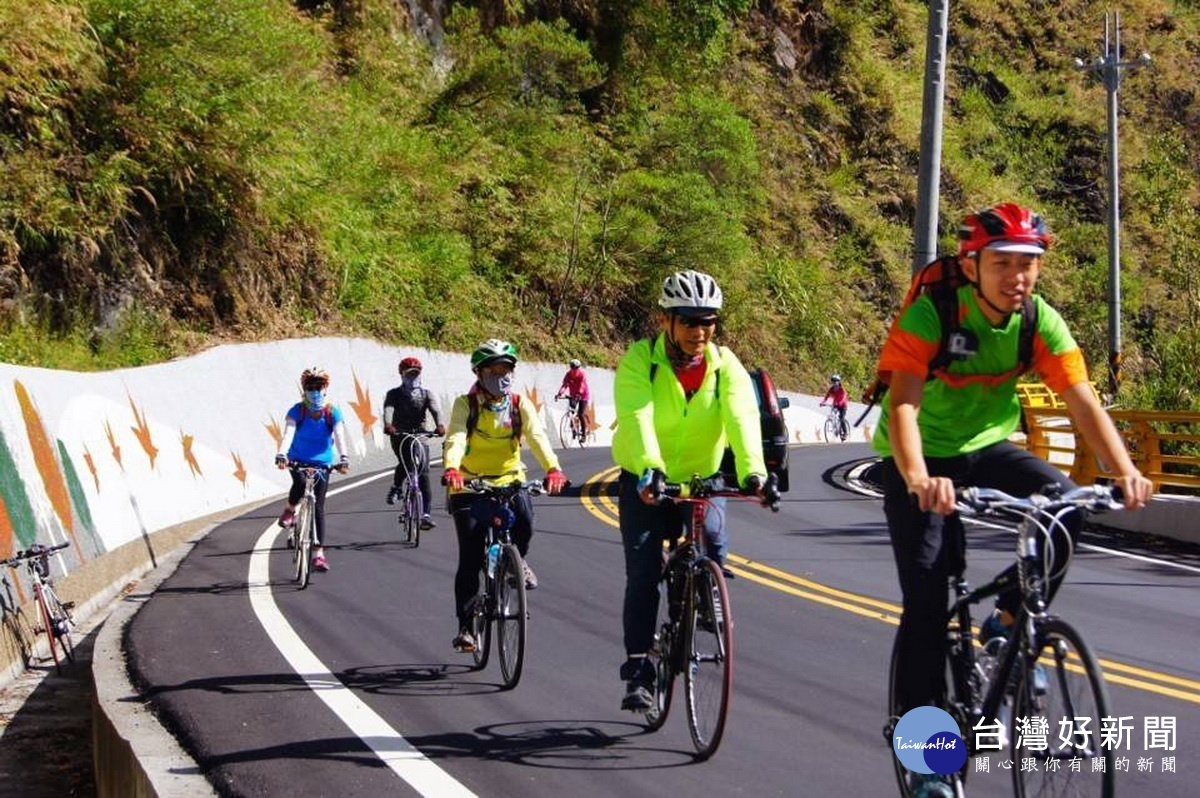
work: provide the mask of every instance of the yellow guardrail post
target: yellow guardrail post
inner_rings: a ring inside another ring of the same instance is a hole
[[[1166,486],[1183,493],[1200,493],[1200,412],[1111,409],[1108,413],[1118,427],[1136,465],[1153,482],[1156,493]],[[1109,464],[1100,462],[1076,431],[1060,397],[1043,384],[1031,383],[1017,386],[1025,422],[1025,448],[1070,473],[1071,478],[1079,484],[1093,484],[1098,478],[1113,477]],[[1069,447],[1059,437],[1071,436],[1072,443]]]

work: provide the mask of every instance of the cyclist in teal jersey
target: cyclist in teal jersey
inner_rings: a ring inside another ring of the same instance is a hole
[[[1151,498],[1152,484],[1136,469],[1115,427],[1091,387],[1083,357],[1061,316],[1034,292],[1045,252],[1052,242],[1042,217],[1014,203],[1004,203],[967,216],[959,232],[959,264],[970,283],[958,289],[961,357],[932,375],[927,373],[942,340],[939,313],[928,295],[923,295],[906,308],[890,332],[880,359],[880,368],[892,374],[872,446],[883,456],[884,507],[903,594],[903,612],[898,633],[897,693],[902,712],[921,705],[937,705],[945,692],[943,639],[951,564],[943,549],[963,523],[955,512],[955,487],[976,486],[995,488],[1016,496],[1026,496],[1053,482],[1070,489],[1074,484],[1054,466],[1008,441],[1021,419],[1016,389],[1019,367],[1020,308],[1028,297],[1037,305],[1032,370],[1063,397],[1077,429],[1091,448],[1115,472],[1128,509],[1140,508]],[[1020,593],[1013,589],[998,597],[996,613],[984,624],[984,636],[1006,636]],[[913,774],[916,798],[950,796],[953,788],[940,777]],[[1055,551],[1049,597],[1053,596],[1062,581],[1066,552]],[[1063,519],[1073,540],[1078,538],[1083,518],[1075,511]]]

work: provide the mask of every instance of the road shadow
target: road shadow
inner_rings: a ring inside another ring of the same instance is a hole
[[[61,798],[67,796],[90,798],[96,795],[92,756],[92,706],[94,691],[91,673],[92,653],[96,631],[75,639],[75,662],[64,665],[62,675],[57,674],[52,660],[34,660],[30,671],[43,672],[44,676],[14,712],[6,703],[16,701],[23,681],[37,677],[29,672],[4,689],[5,702],[0,715],[0,794],[19,795],[23,798]]]

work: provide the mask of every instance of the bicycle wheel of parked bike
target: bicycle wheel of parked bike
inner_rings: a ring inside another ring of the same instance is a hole
[[[311,564],[310,560],[315,521],[314,508],[309,499],[303,499],[297,509],[294,528],[295,542],[295,547],[293,551],[294,563],[294,578],[299,584],[300,589],[306,588],[309,582]]]
[[[57,672],[61,674],[63,658],[73,660],[73,652],[64,646],[54,608],[57,603],[51,590],[45,586],[37,586],[35,596],[41,625],[46,637],[50,654]],[[69,634],[65,642],[69,645]]]
[[[472,611],[470,619],[470,631],[475,640],[475,649],[473,653],[474,666],[476,670],[481,670],[486,667],[490,653],[493,609],[491,605],[492,601],[489,595],[489,586],[485,569],[481,569],[479,577],[479,589],[475,597],[472,601]]]
[[[724,731],[732,689],[733,671],[733,624],[725,581],[719,568],[712,560],[702,560],[694,572],[684,620],[684,634],[686,657],[683,666],[689,728],[698,757],[705,760],[717,750]]]
[[[503,548],[495,580],[496,627],[498,651],[503,682],[506,689],[512,689],[518,684],[521,677],[527,642],[527,598],[522,559],[515,546],[508,545]]]
[[[1043,751],[1022,747],[1019,755],[1022,760],[1032,759],[1032,767],[1013,767],[1014,790],[1017,797],[1081,796],[1112,797],[1115,787],[1115,754],[1113,748],[1100,746],[1098,719],[1110,716],[1103,677],[1091,651],[1073,627],[1056,618],[1048,618],[1038,625],[1036,645],[1040,670],[1027,663],[1020,668],[1008,738],[1016,743],[1022,736],[1021,721],[1036,717],[1050,719],[1051,733],[1049,747]],[[1064,720],[1074,723],[1075,718],[1093,718],[1092,723],[1082,732],[1076,726],[1068,730],[1055,728]],[[1076,771],[1070,765],[1076,756],[1085,764]],[[1093,764],[1097,758],[1104,760],[1100,766]],[[1062,748],[1058,741],[1071,741]]]
[[[659,595],[655,637],[648,655],[655,672],[654,702],[646,714],[646,722],[649,730],[654,731],[662,727],[669,713],[672,701],[676,672],[675,662],[677,649],[675,638],[680,627],[671,621],[669,588],[670,580],[677,578],[676,573],[661,579],[658,586]]]
[[[74,623],[68,606],[61,601],[52,587],[47,587],[44,594],[52,623],[53,636],[66,660],[73,663],[75,659],[71,631]],[[60,664],[56,657],[56,667]]]

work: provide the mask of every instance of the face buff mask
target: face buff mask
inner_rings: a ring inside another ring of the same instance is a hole
[[[310,407],[315,409],[323,407],[325,403],[325,392],[322,390],[307,390],[304,392],[306,404]]]
[[[500,375],[485,375],[480,377],[480,382],[484,389],[493,397],[503,397],[505,402],[507,401],[513,384],[513,378],[511,373]]]
[[[402,385],[409,390],[414,390],[420,387],[420,372],[402,375]]]

